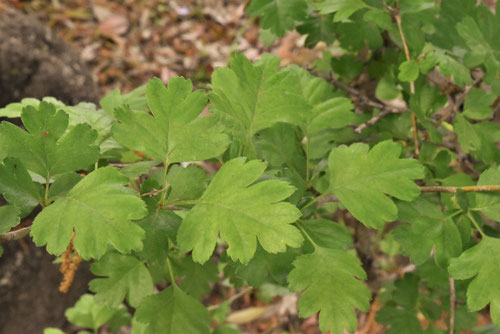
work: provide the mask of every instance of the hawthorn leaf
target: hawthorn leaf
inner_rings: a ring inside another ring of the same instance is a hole
[[[212,91],[209,95],[213,111],[222,116],[229,130],[235,138],[249,145],[254,134],[279,122],[300,125],[310,107],[302,96],[300,87],[298,83],[296,74],[290,71],[278,70],[279,58],[266,54],[261,61],[253,64],[242,54],[236,53],[233,58],[229,68],[216,68],[212,76]],[[245,147],[247,156],[256,155],[249,147]]]
[[[97,304],[93,295],[87,294],[83,294],[73,307],[66,309],[65,315],[69,322],[78,326],[92,329],[96,332],[103,325],[111,319],[119,309],[117,308],[113,308],[105,304]]]
[[[489,218],[496,221],[496,222],[500,222],[500,192],[479,192],[475,194],[476,198],[476,210],[479,210],[483,213]],[[492,167],[482,173],[479,179],[477,184],[478,186],[491,185],[500,185],[500,166],[495,166],[497,167]]]
[[[500,274],[500,268],[498,264],[500,261],[500,240],[486,236],[484,236],[480,243],[462,253],[458,258],[451,260],[448,269],[450,276],[458,280],[473,278],[467,289],[467,305],[470,311],[478,311],[482,309],[490,302],[490,312],[493,322],[496,326],[500,326],[500,282],[498,278]]]
[[[153,280],[143,261],[141,261],[133,256],[109,252],[98,261],[91,264],[91,270],[94,275],[107,277],[93,279],[89,284],[89,289],[96,294],[94,299],[99,303],[105,303],[112,307],[118,307],[126,297],[129,304],[133,307],[137,307],[144,297],[153,294],[154,290]]]
[[[179,286],[182,290],[186,291],[189,295],[198,300],[211,291],[210,282],[217,282],[218,278],[217,273],[218,275],[217,265],[212,261],[208,261],[202,265],[193,261],[191,257],[188,256],[183,258],[180,264],[180,275],[185,276]]]
[[[464,107],[463,115],[471,119],[478,120],[489,118],[493,112],[493,109],[490,107],[497,98],[492,94],[487,93],[485,90],[478,88],[472,88],[467,95],[465,102]]]
[[[158,161],[152,160],[148,160],[146,161],[142,161],[134,163],[131,164],[121,169],[121,173],[127,176],[131,181],[135,181],[136,180],[142,175],[146,174],[151,171],[152,167],[158,164]]]
[[[77,173],[73,172],[59,175],[55,180],[50,186],[49,191],[49,199],[53,199],[57,197],[65,195],[70,190],[79,182],[81,181],[83,177]]]
[[[168,201],[185,200],[192,200],[197,199],[202,195],[206,188],[208,181],[208,176],[204,170],[193,164],[184,168],[179,165],[175,165],[170,168],[167,175],[167,181],[171,188],[171,190],[168,196]]]
[[[20,219],[19,218],[19,214],[20,214],[19,210],[16,206],[12,205],[2,205],[4,206],[0,206],[0,233],[4,233],[7,232],[13,227],[19,224]]]
[[[352,332],[356,331],[357,319],[354,308],[364,311],[369,310],[370,305],[371,293],[364,283],[357,278],[366,279],[366,274],[362,269],[360,261],[353,255],[344,250],[316,247],[315,252],[298,257],[293,263],[295,267],[289,275],[288,280],[290,289],[295,292],[303,291],[298,301],[299,315],[303,317],[310,317],[319,311],[319,326],[321,331],[325,332],[330,330],[332,334],[343,334],[345,330]]]
[[[282,201],[292,195],[295,189],[285,182],[276,180],[268,180],[253,184],[263,173],[266,168],[266,164],[256,160],[245,163],[245,158],[235,158],[224,164],[214,177],[206,190],[195,206],[189,211],[184,219],[178,232],[177,240],[181,248],[185,251],[193,250],[193,260],[200,263],[206,262],[213,253],[219,234],[222,240],[226,241],[229,246],[227,251],[233,260],[239,260],[244,263],[248,262],[254,255],[257,245],[257,238],[262,247],[269,253],[285,252],[287,245],[293,247],[300,247],[303,239],[298,229],[290,225],[300,217],[301,213],[294,205]]]
[[[134,191],[123,186],[128,183],[128,178],[112,167],[104,167],[90,173],[65,195],[56,199],[54,203],[43,209],[34,220],[30,234],[37,246],[47,245],[46,249],[50,254],[59,255],[64,252],[71,239],[73,232],[75,232],[74,247],[83,259],[100,258],[110,245],[122,253],[141,249],[144,232],[140,227],[130,220],[143,218],[147,213],[143,201],[135,195]]]
[[[419,74],[419,65],[414,61],[404,61],[399,67],[398,79],[404,82],[412,82],[416,80],[418,78]]]
[[[352,238],[348,230],[343,226],[330,220],[310,219],[311,220],[301,221],[300,225],[316,244],[321,247],[336,249],[345,249],[352,245]]]
[[[146,96],[153,116],[147,113],[135,112],[126,106],[115,109],[115,116],[121,123],[113,125],[113,136],[121,144],[130,149],[143,152],[148,156],[163,162],[167,160],[171,163],[195,160],[206,160],[217,156],[223,153],[229,142],[227,136],[221,132],[222,130],[217,118],[213,115],[202,117],[198,117],[206,105],[207,101],[206,94],[200,90],[192,92],[192,82],[181,77],[171,78],[166,88],[160,79],[156,78],[149,81],[146,87]]]
[[[303,21],[307,14],[308,3],[304,0],[252,0],[246,10],[250,16],[258,16],[262,15],[260,22],[261,28],[268,29],[274,34],[281,37],[288,31],[293,29],[295,25],[295,21]]]
[[[3,165],[0,163],[0,194],[1,192],[7,202],[16,206],[20,209],[20,214],[22,218],[29,214],[38,204],[42,202],[41,186],[33,182],[31,177],[25,167],[18,159],[12,158],[5,158]]]
[[[347,126],[355,122],[355,115],[353,111],[354,107],[350,99],[339,96],[333,90],[333,86],[324,79],[314,76],[304,69],[297,66],[289,66],[286,70],[296,73],[300,80],[301,88],[303,96],[310,105],[309,110],[304,123],[302,124],[302,128],[309,137],[325,129],[339,129]]]
[[[334,19],[337,22],[349,18],[352,14],[361,9],[368,6],[361,0],[324,0],[322,1],[315,2],[316,7],[320,12],[322,14],[336,13]]]
[[[398,221],[403,222],[409,222],[411,225],[401,225],[392,231],[394,235],[406,254],[410,255],[412,262],[418,265],[423,264],[429,257],[434,246],[434,258],[437,264],[442,268],[446,268],[450,259],[458,256],[462,250],[462,242],[460,232],[455,223],[440,210],[439,206],[422,198],[420,198],[412,202],[398,202]]]
[[[145,297],[136,312],[136,320],[140,323],[147,325],[142,334],[154,334],[161,333],[166,334],[189,333],[206,334],[210,333],[209,327],[210,323],[210,315],[207,309],[199,302],[185,293],[175,284],[157,294]]]
[[[169,244],[169,240],[175,241],[176,239],[177,231],[181,223],[182,219],[172,211],[168,210],[159,209],[136,222],[145,232],[145,237],[143,243],[143,249],[139,254],[143,257],[150,263],[161,262],[165,261],[168,254]]]
[[[370,150],[368,145],[363,143],[356,143],[349,146],[342,145],[332,150],[329,157],[330,185],[330,192],[337,196],[351,214],[368,227],[382,228],[385,222],[395,220],[397,216],[397,208],[393,201],[386,194],[408,202],[419,196],[420,192],[419,188],[412,180],[424,178],[424,169],[419,162],[413,159],[399,159],[401,152],[401,144],[390,141],[385,141],[377,144]]]
[[[37,109],[30,105],[24,108],[21,117],[24,125],[28,132],[11,123],[3,122],[0,126],[0,131],[9,156],[19,159],[27,169],[36,173],[47,179],[53,176],[86,168],[95,162],[99,155],[99,148],[94,144],[98,133],[86,124],[79,124],[75,126],[68,132],[68,114],[61,110],[56,111],[55,106],[42,100]]]
[[[324,41],[328,45],[332,44],[335,39],[335,25],[333,22],[333,15],[320,15],[318,16],[312,16],[308,17],[303,23],[296,28],[299,33],[307,36],[305,43],[304,43],[306,47],[313,48],[318,42]]]
[[[306,170],[306,162],[302,148],[301,139],[295,127],[289,124],[283,123],[277,123],[271,127],[260,131],[255,136],[254,141],[258,157],[262,158],[270,163],[270,165],[276,167],[287,166],[297,174],[303,178],[305,178]]]
[[[388,334],[397,334],[401,333],[414,334],[424,334],[421,324],[414,309],[402,309],[395,306],[385,306],[377,313],[376,318],[377,322],[391,326],[386,332]]]

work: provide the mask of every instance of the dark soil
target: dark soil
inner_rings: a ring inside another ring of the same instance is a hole
[[[89,68],[80,61],[79,54],[59,38],[47,27],[42,24],[35,18],[7,8],[0,7],[0,108],[11,102],[18,101],[25,97],[41,98],[47,96],[52,96],[67,104],[75,104],[79,102],[97,102],[98,95],[96,85],[92,79]]]
[[[25,97],[41,98],[45,96],[53,96],[67,104],[75,104],[79,102],[97,102],[98,98],[97,88],[88,68],[80,61],[78,52],[58,38],[51,30],[34,18],[4,7],[0,3],[0,107],[12,102],[16,102]],[[68,294],[62,294],[58,289],[62,276],[59,272],[59,265],[52,263],[54,257],[46,253],[45,249],[35,247],[28,236],[25,240],[3,243],[4,253],[0,260],[0,334],[35,334],[42,333],[45,327],[54,327],[63,328],[65,324],[64,310],[75,303],[79,296],[87,291],[88,283],[91,276],[87,265],[83,264],[76,273],[76,279]],[[0,206],[4,203],[0,198]]]

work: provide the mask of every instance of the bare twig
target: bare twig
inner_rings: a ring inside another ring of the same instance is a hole
[[[500,185],[479,185],[477,186],[466,186],[462,187],[444,186],[420,186],[421,192],[437,192],[456,193],[458,189],[466,192],[495,192],[500,191]]]
[[[373,108],[376,108],[382,111],[375,115],[370,119],[361,124],[353,130],[355,133],[361,133],[366,127],[371,126],[378,122],[382,118],[387,115],[391,113],[402,113],[408,111],[408,108],[400,108],[388,105],[380,101],[376,101],[371,99],[362,93],[358,90],[352,87],[348,86],[334,78],[332,74],[326,76],[313,70],[309,70],[310,73],[327,81],[337,88],[342,90],[346,92],[352,96],[356,98],[357,102],[361,105]]]
[[[449,322],[449,326],[448,330],[449,334],[453,334],[454,332],[455,311],[456,297],[455,284],[454,279],[450,277],[449,279],[450,293],[450,305]]]
[[[482,81],[483,75],[478,76],[471,85],[466,87],[463,92],[457,95],[455,100],[448,96],[449,103],[438,112],[442,114],[441,118],[433,125],[437,128],[445,121],[450,117],[453,112],[457,112],[460,107],[464,102],[468,93],[469,93],[472,88],[476,86]]]
[[[159,190],[154,188],[150,191],[146,193],[140,194],[139,193],[139,197],[152,197],[156,196],[161,193],[167,190],[169,186],[168,184],[167,186]]]
[[[29,234],[31,227],[32,226],[28,226],[17,230],[8,232],[1,234],[0,235],[0,243],[7,241],[13,240],[17,240],[23,238]]]
[[[397,9],[394,16],[396,21],[402,41],[405,54],[407,61],[411,61],[411,57],[407,43],[403,32],[401,18]],[[418,130],[416,119],[416,116],[414,112],[410,110],[411,112],[411,120],[413,132],[413,136],[415,148],[415,156],[418,157],[419,153]],[[413,80],[410,83],[410,92],[413,96],[415,93],[415,86]]]

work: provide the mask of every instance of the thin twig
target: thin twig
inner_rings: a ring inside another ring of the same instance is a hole
[[[462,187],[444,186],[420,186],[421,192],[435,192],[456,193],[458,189],[466,192],[495,192],[500,191],[500,185],[479,185],[477,186],[466,186]]]
[[[237,299],[243,296],[247,293],[253,289],[253,287],[249,286],[245,288],[244,288],[237,293],[233,295],[225,301],[217,304],[211,305],[207,307],[207,310],[210,311],[217,309],[221,304],[228,302],[230,304]]]
[[[358,103],[364,106],[380,109],[381,111],[370,119],[361,124],[354,129],[354,132],[361,133],[366,127],[371,126],[378,122],[382,118],[387,115],[391,113],[402,113],[408,111],[408,108],[400,108],[388,105],[380,101],[376,101],[369,98],[358,90],[352,87],[348,86],[334,78],[332,74],[326,76],[313,70],[309,69],[310,73],[327,81],[337,88],[342,90],[348,93],[356,98]]]
[[[411,57],[407,43],[403,32],[401,18],[397,9],[394,16],[396,21],[402,41],[405,54],[407,61],[411,61]],[[418,130],[417,124],[416,117],[415,113],[411,110],[411,120],[413,132],[413,136],[415,148],[415,156],[418,157],[419,153]],[[415,93],[415,86],[413,81],[410,81],[410,92],[413,96]]]
[[[455,101],[449,96],[449,103],[438,112],[442,114],[441,118],[433,125],[437,128],[445,121],[450,117],[453,112],[457,112],[460,107],[464,102],[468,93],[469,93],[472,88],[476,86],[482,81],[483,75],[478,76],[471,85],[466,87],[463,92],[457,95]]]
[[[29,234],[30,232],[31,226],[29,226],[17,230],[8,232],[1,234],[0,235],[0,243],[7,241],[13,240],[17,240],[23,238]]]
[[[145,196],[152,197],[157,196],[159,194],[165,191],[170,187],[168,186],[167,186],[163,188],[159,190],[158,190],[154,188],[150,191],[146,193],[140,194],[139,193],[139,197],[147,197]]]
[[[448,330],[449,334],[454,334],[454,330],[455,312],[456,297],[455,284],[454,279],[450,277],[449,279],[450,295],[450,305],[449,322],[449,326]]]

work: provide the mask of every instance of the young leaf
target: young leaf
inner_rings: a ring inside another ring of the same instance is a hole
[[[494,192],[488,193],[476,193],[476,203],[477,209],[484,213],[488,217],[496,221],[496,222],[500,222],[500,192]],[[500,166],[492,167],[482,173],[478,181],[478,186],[487,185],[500,185]]]
[[[490,107],[497,98],[492,94],[488,94],[485,90],[478,88],[472,88],[467,95],[464,106],[464,110],[463,115],[471,119],[477,120],[481,120],[490,117],[493,112],[492,108]]]
[[[361,143],[356,143],[348,147],[344,145],[333,149],[329,157],[330,183],[330,190],[346,207],[356,218],[369,227],[381,228],[385,222],[395,220],[397,216],[397,208],[391,199],[384,195],[385,194],[407,201],[414,200],[420,193],[419,187],[411,180],[424,177],[424,170],[417,160],[409,159],[400,159],[401,148],[400,144],[389,141],[385,141],[375,145],[370,151],[368,145]]]
[[[176,239],[177,231],[181,223],[181,218],[173,212],[169,210],[164,210],[160,209],[148,215],[136,223],[145,230],[145,237],[143,243],[143,249],[139,254],[146,259],[149,263],[164,262],[168,254],[168,250],[169,240],[175,241]]]
[[[419,72],[419,68],[418,64],[414,61],[405,61],[399,66],[399,70],[398,79],[404,82],[410,82],[414,81],[418,78]]]
[[[146,297],[136,311],[136,319],[139,323],[148,324],[142,334],[154,334],[161,333],[166,334],[189,333],[206,334],[210,333],[209,327],[210,323],[210,315],[206,308],[196,300],[186,294],[174,284],[168,288],[157,294]]]
[[[260,63],[253,64],[242,54],[234,54],[230,68],[217,68],[212,75],[212,91],[209,95],[214,111],[224,117],[233,136],[242,142],[248,144],[255,133],[278,122],[291,123],[297,125],[301,124],[310,107],[303,98],[296,74],[290,71],[278,70],[279,59],[271,56],[264,56]],[[246,148],[250,154],[255,154],[250,148]]]
[[[271,30],[271,32],[280,37],[284,35],[286,31],[293,30],[296,21],[302,21],[306,18],[308,3],[304,0],[289,0],[285,1],[275,0],[252,0],[250,4],[247,8],[247,13],[251,16],[257,16],[261,15],[263,16],[260,22],[262,28]]]
[[[47,251],[52,254],[59,255],[65,250],[71,239],[73,230],[76,234],[74,244],[76,250],[84,259],[99,258],[105,253],[109,245],[123,253],[141,249],[144,232],[137,224],[133,223],[130,219],[139,219],[145,216],[147,212],[142,201],[136,196],[132,190],[121,186],[128,183],[128,178],[112,167],[106,167],[95,170],[87,176],[65,195],[60,197],[51,205],[45,208],[34,220],[31,231],[31,235],[38,246],[47,245]]]
[[[127,148],[144,152],[148,156],[161,161],[167,160],[171,163],[195,160],[203,160],[215,157],[223,153],[228,143],[228,137],[223,134],[215,116],[198,117],[207,103],[205,92],[199,90],[192,93],[192,82],[181,77],[171,78],[166,88],[161,80],[156,78],[149,81],[146,88],[146,94],[149,106],[154,116],[139,112],[133,112],[128,106],[115,109],[115,116],[121,123],[113,126],[113,136],[121,144]]]
[[[303,255],[297,258],[293,263],[295,268],[288,277],[290,289],[295,292],[304,290],[298,302],[299,313],[301,317],[310,317],[320,310],[319,321],[319,327],[324,332],[330,330],[332,334],[343,334],[345,329],[351,332],[356,331],[357,319],[354,307],[366,312],[370,307],[369,303],[371,296],[370,292],[364,283],[356,278],[366,279],[366,275],[362,268],[359,259],[343,250],[316,247],[314,253]]]
[[[262,174],[267,166],[263,163],[255,160],[245,163],[245,158],[237,158],[225,163],[212,180],[206,191],[185,217],[178,233],[177,239],[181,248],[186,251],[193,250],[193,260],[202,263],[206,262],[213,253],[219,233],[222,239],[229,244],[228,253],[233,260],[239,260],[244,263],[248,262],[254,255],[257,245],[257,238],[265,250],[270,253],[282,252],[286,250],[286,246],[299,247],[303,239],[299,231],[290,224],[300,217],[300,211],[290,203],[279,202],[289,197],[295,189],[283,181],[271,180],[265,181],[252,185]]]
[[[500,327],[500,282],[498,278],[500,274],[500,268],[498,264],[500,260],[500,240],[485,236],[480,243],[464,252],[460,257],[451,260],[448,270],[451,276],[456,279],[461,280],[473,278],[467,290],[467,306],[472,311],[478,311],[485,307],[490,302],[490,312],[493,322]]]
[[[85,124],[79,124],[72,128],[69,132],[65,133],[68,126],[68,115],[62,110],[56,111],[55,106],[42,100],[38,110],[31,106],[24,108],[21,117],[27,132],[11,123],[3,122],[0,126],[0,132],[6,145],[9,156],[20,159],[26,168],[48,179],[53,176],[86,168],[97,160],[99,153],[98,147],[93,145],[97,137],[97,133]]]
[[[98,304],[96,303],[93,295],[87,294],[83,294],[73,307],[66,310],[65,315],[69,322],[81,327],[90,328],[96,332],[103,325],[110,320],[119,309],[110,307],[104,304]]]
[[[16,206],[12,205],[2,205],[4,206],[0,206],[0,233],[8,232],[11,228],[19,224],[19,210]]]
[[[412,225],[402,225],[397,227],[393,232],[397,240],[405,251],[404,253],[410,255],[413,263],[419,265],[425,262],[431,253],[434,246],[434,258],[437,264],[442,268],[446,268],[450,259],[459,255],[462,250],[462,245],[460,233],[453,220],[445,215],[436,204],[430,202],[424,199],[420,198],[412,202],[398,202],[398,220],[402,222],[408,222]]]
[[[105,303],[113,307],[117,307],[126,297],[129,304],[133,307],[137,307],[142,299],[146,296],[153,294],[154,290],[153,281],[149,272],[144,263],[133,256],[119,254],[110,252],[96,262],[92,263],[91,268],[92,273],[98,276],[104,276],[107,278],[97,278],[92,280],[89,284],[89,289],[96,294],[94,299],[99,303]]]
[[[217,275],[218,273],[216,264],[212,261],[209,261],[202,265],[193,261],[191,257],[188,256],[184,258],[180,264],[180,275],[185,276],[180,284],[180,288],[187,292],[191,296],[197,300],[209,293],[211,289],[209,283],[212,282],[216,282],[218,279]]]
[[[2,193],[7,202],[17,206],[20,210],[21,217],[24,217],[30,213],[42,200],[41,190],[39,186],[33,182],[31,177],[20,161],[14,158],[6,158],[3,165],[0,163],[0,193]]]

